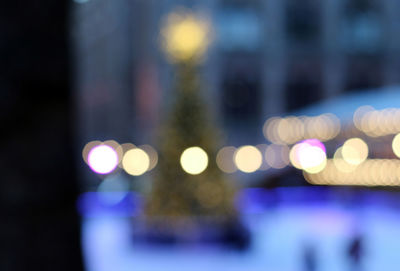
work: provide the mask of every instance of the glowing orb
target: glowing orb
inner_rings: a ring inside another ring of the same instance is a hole
[[[243,172],[250,173],[254,172],[259,169],[262,163],[262,154],[256,147],[248,145],[247,146],[243,146],[238,149],[235,154],[234,159],[236,165],[239,170]]]
[[[209,32],[210,28],[208,22],[197,17],[193,14],[189,12],[178,12],[176,13],[172,13],[168,16],[167,21],[161,32],[164,39],[164,47],[168,54],[175,60],[182,61],[200,57],[206,49],[209,42]]]
[[[358,165],[365,161],[368,156],[368,147],[367,145],[362,139],[358,138],[351,138],[344,143],[341,151],[343,159],[348,163],[354,165]]]
[[[150,163],[150,159],[147,153],[143,150],[139,148],[135,148],[127,151],[124,155],[122,162],[123,169],[129,174],[134,176],[138,176],[143,174],[144,173],[149,169]]]
[[[327,160],[324,145],[319,141],[315,139],[309,139],[300,143],[297,153],[297,158],[300,165],[303,170],[307,172],[312,174],[317,173],[323,170],[327,164]]]
[[[392,148],[395,155],[400,158],[400,134],[397,134],[394,138],[392,142]]]
[[[184,171],[190,174],[195,175],[202,173],[207,167],[208,165],[208,158],[207,154],[202,148],[198,147],[190,147],[185,150],[182,154],[180,158],[180,163]]]
[[[95,172],[101,174],[107,174],[111,172],[117,167],[118,163],[118,156],[115,150],[111,147],[107,145],[100,145],[91,149],[88,155],[88,163],[91,169]]]

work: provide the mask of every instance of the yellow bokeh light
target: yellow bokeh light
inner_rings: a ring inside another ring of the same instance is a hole
[[[392,144],[392,148],[395,155],[400,158],[400,134],[397,134],[393,139]]]
[[[122,165],[124,170],[129,174],[134,176],[138,176],[141,175],[147,171],[150,165],[150,159],[147,153],[143,150],[139,148],[135,148],[127,151],[124,155],[122,161]]]
[[[259,169],[262,163],[262,155],[260,151],[255,147],[253,146],[247,145],[239,148],[236,152],[234,156],[234,159],[235,163],[239,170],[243,172],[249,173],[254,172]]]
[[[236,148],[232,146],[226,146],[228,147],[224,147],[217,153],[216,160],[217,166],[224,172],[229,173],[233,173],[238,170],[234,162],[234,154],[236,150]]]
[[[164,40],[164,48],[172,59],[178,61],[185,61],[194,58],[199,58],[204,52],[209,44],[210,38],[209,31],[210,33],[210,26],[208,22],[203,19],[197,18],[192,12],[182,11],[181,12],[173,13],[168,16],[165,27],[163,28],[161,33]]]
[[[359,138],[352,138],[348,140],[343,144],[343,145],[341,153],[344,160],[348,163],[354,165],[358,165],[365,161],[367,159],[368,155],[368,147],[366,143],[363,140]]]
[[[191,147],[186,149],[182,154],[180,158],[180,162],[182,167],[184,171],[190,174],[195,175],[202,173],[207,167],[208,165],[208,157],[207,153],[201,148],[196,146],[195,147]]]

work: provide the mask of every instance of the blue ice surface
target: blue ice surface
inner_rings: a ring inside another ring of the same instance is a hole
[[[347,251],[351,240],[357,233],[362,235],[362,249],[364,253],[361,264],[364,271],[396,271],[400,265],[398,254],[400,250],[400,216],[390,198],[397,198],[396,194],[388,195],[384,192],[369,192],[363,195],[364,200],[360,204],[348,203],[333,200],[332,196],[311,196],[311,200],[305,200],[308,195],[325,193],[323,188],[280,188],[272,194],[282,194],[279,199],[280,203],[268,208],[268,201],[250,203],[253,209],[245,207],[241,212],[243,220],[252,232],[252,245],[247,251],[241,252],[215,247],[186,245],[161,247],[140,244],[132,242],[132,217],[118,211],[114,213],[108,208],[103,214],[97,207],[95,215],[84,214],[82,228],[82,243],[87,271],[123,271],[127,270],[154,271],[177,271],[181,270],[200,271],[304,271],[304,248],[311,245],[314,249],[317,271],[337,271],[352,270]],[[247,190],[257,202],[261,198],[273,195],[265,190]]]

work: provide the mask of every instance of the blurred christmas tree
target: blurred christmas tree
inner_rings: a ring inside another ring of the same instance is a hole
[[[175,64],[176,72],[176,80],[174,86],[174,103],[161,128],[159,149],[160,153],[158,168],[147,204],[147,214],[151,217],[160,217],[167,219],[167,223],[174,223],[182,218],[209,217],[232,220],[235,216],[233,205],[233,197],[234,191],[217,166],[215,160],[218,142],[219,132],[212,124],[212,118],[208,109],[201,96],[203,87],[198,76],[197,66],[208,44],[209,39],[208,34],[209,25],[206,21],[198,19],[189,12],[181,12],[170,15],[162,32],[164,40],[164,47],[170,58]],[[181,154],[188,149],[187,156]]]

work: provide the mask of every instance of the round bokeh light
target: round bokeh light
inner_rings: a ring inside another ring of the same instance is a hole
[[[295,153],[292,153],[291,158],[292,164],[296,167],[300,168],[309,173],[317,173],[321,171],[325,168],[327,161],[325,147],[322,142],[316,139],[308,139],[299,143],[295,150],[294,148]]]
[[[118,156],[115,150],[111,147],[107,145],[100,145],[91,149],[88,155],[88,164],[91,169],[95,172],[99,174],[107,174],[111,172],[117,167],[118,163]]]
[[[124,155],[124,156],[122,160],[122,164],[125,171],[129,174],[135,176],[139,176],[143,174],[149,169],[150,163],[150,159],[147,153],[143,150],[139,148],[135,148],[127,151]]]
[[[256,171],[261,167],[262,161],[262,154],[255,146],[247,145],[239,148],[236,152],[234,158],[236,165],[240,171],[247,173],[251,173]]]
[[[181,165],[184,171],[190,174],[195,175],[202,173],[207,167],[208,165],[208,156],[207,154],[202,148],[198,147],[190,147],[185,150],[182,154],[180,160]]]

